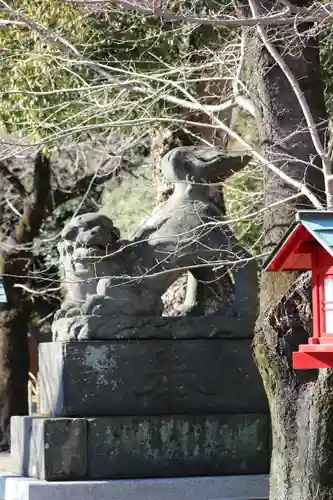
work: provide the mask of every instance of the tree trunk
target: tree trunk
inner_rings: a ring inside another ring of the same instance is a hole
[[[261,282],[260,313],[254,343],[255,358],[262,376],[269,403],[272,423],[272,442],[273,446],[271,468],[270,500],[329,500],[333,495],[333,370],[293,371],[291,361],[291,354],[299,344],[306,342],[311,328],[311,307],[310,284],[308,273],[301,276],[296,273],[264,273]],[[318,195],[323,194],[323,177],[321,171],[310,165],[311,161],[320,166],[301,109],[285,76],[257,39],[255,51],[257,102],[261,104],[262,118],[262,139],[268,158],[294,179],[305,181]],[[298,79],[316,122],[323,138],[325,130],[322,122],[327,118],[324,101],[320,67],[318,41],[310,37],[300,39],[293,28],[283,28],[283,33],[270,28],[269,35],[290,69]],[[264,251],[271,251],[294,220],[295,210],[306,206],[306,201],[299,198],[297,202],[281,205],[265,213],[263,229],[264,235]],[[265,207],[296,192],[270,171],[265,171]],[[299,33],[304,32],[309,26],[297,26]],[[268,2],[264,1],[260,5],[269,8]]]
[[[10,418],[14,415],[28,415],[28,396],[27,391],[29,364],[28,323],[31,312],[31,300],[22,289],[14,285],[26,283],[27,269],[32,256],[32,242],[39,233],[40,228],[44,220],[48,198],[50,193],[50,165],[48,159],[43,155],[38,153],[35,160],[33,193],[25,201],[24,212],[19,222],[8,239],[2,245],[0,256],[0,274],[3,279],[8,303],[1,306],[0,315],[0,451],[8,450],[10,446]]]

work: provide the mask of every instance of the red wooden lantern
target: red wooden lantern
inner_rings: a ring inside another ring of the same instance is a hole
[[[313,325],[313,337],[308,338],[308,344],[300,345],[299,351],[293,353],[293,368],[299,369],[332,368],[333,364],[333,212],[319,211],[299,211],[296,217],[296,222],[290,229],[265,264],[265,270],[272,271],[312,270],[312,303]]]

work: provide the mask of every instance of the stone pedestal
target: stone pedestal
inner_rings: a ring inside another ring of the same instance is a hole
[[[266,398],[258,372],[253,360],[250,339],[193,339],[185,340],[166,339],[162,340],[128,340],[61,343],[57,342],[40,344],[39,365],[40,412],[43,416],[66,417],[77,417],[127,415],[201,414],[212,413],[220,414],[241,413],[267,413]]]
[[[15,473],[49,481],[156,478],[161,477],[219,476],[230,474],[256,474],[267,473],[269,468],[269,419],[264,391],[251,353],[251,339],[148,339],[124,340],[41,344],[39,355],[40,367],[39,380],[40,416],[11,418],[12,460]]]

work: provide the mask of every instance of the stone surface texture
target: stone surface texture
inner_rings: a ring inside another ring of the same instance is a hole
[[[267,472],[267,466],[269,459],[269,420],[267,415],[248,414],[246,415],[165,416],[147,417],[110,417],[90,419],[54,419],[38,417],[14,417],[12,421],[12,461],[13,471],[28,476],[51,481],[59,480],[98,479],[118,479],[133,478],[197,476],[231,474],[254,474]]]
[[[269,420],[267,415],[248,414],[248,415],[167,416],[159,417],[118,417],[100,418],[89,421],[88,430],[88,477],[92,479],[121,478],[175,477],[232,474],[255,474],[267,472],[267,466],[269,459]]]
[[[40,411],[43,416],[68,416],[75,417],[129,415],[198,414],[225,413],[267,413],[266,398],[257,369],[253,360],[250,339],[193,339],[191,340],[161,340],[69,342],[65,344],[58,342],[40,344],[39,364]]]
[[[26,417],[16,416],[11,418],[11,463],[13,472],[27,476],[49,481],[60,480],[77,480],[86,478],[87,468],[87,422],[83,419],[50,419],[39,417]]]
[[[20,477],[12,477],[0,473],[0,499],[5,500],[268,500],[269,480],[268,475],[251,475],[215,477],[159,479],[153,480],[125,480],[61,482],[46,483],[42,481]]]

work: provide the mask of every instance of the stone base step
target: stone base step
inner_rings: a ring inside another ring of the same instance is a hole
[[[13,472],[27,476],[50,481],[153,478],[161,477],[212,476],[236,474],[259,474],[268,472],[270,452],[269,439],[270,432],[268,415],[257,414],[223,415],[179,415],[88,418],[11,417],[11,452]]]
[[[44,481],[17,476],[12,476],[5,473],[0,473],[0,500],[7,500],[134,500],[268,500],[269,492],[269,479],[267,475],[244,475],[238,476],[178,478],[146,480],[120,480],[98,481],[56,482],[48,483]]]

